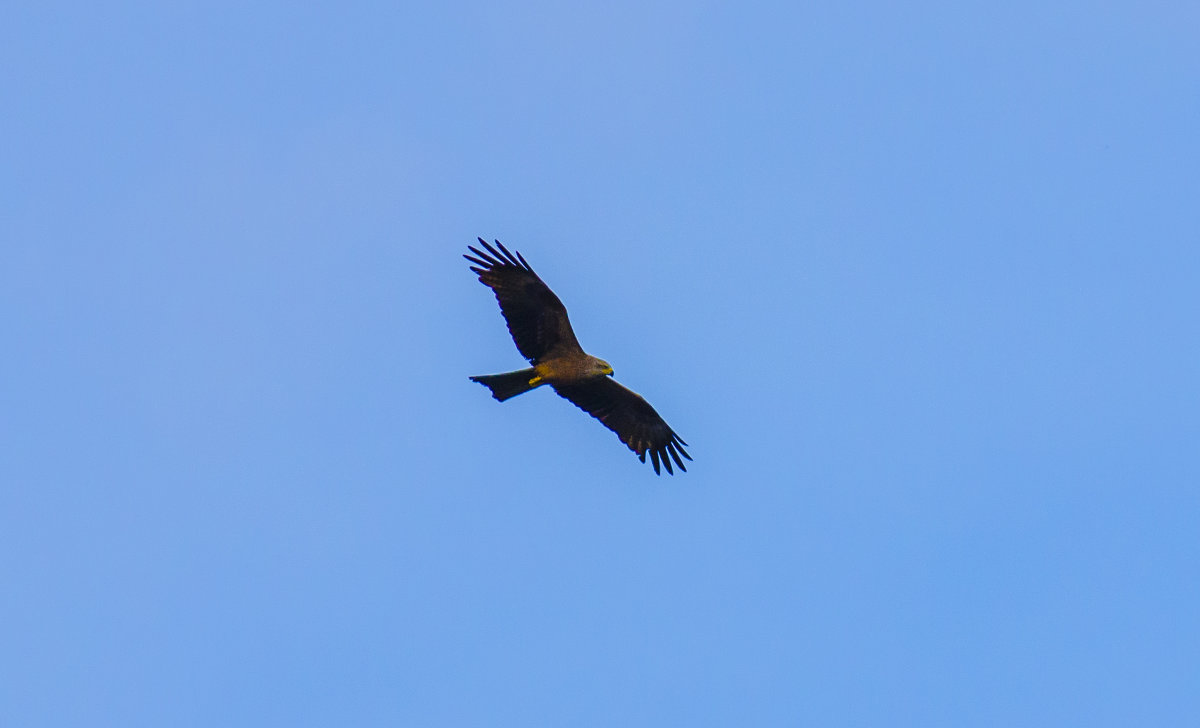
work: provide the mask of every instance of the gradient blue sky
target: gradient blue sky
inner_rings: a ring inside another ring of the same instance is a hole
[[[1166,726],[1200,721],[1200,13],[1194,3],[337,3],[25,3],[4,10],[0,28],[0,338],[0,724],[15,726],[793,726]],[[521,366],[493,301],[459,256],[478,234],[519,249],[565,301],[584,347],[614,363],[618,380],[645,394],[693,447],[689,474],[657,478],[597,423],[545,390],[499,405],[466,376]]]

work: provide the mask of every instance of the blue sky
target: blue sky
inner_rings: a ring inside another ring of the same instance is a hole
[[[1193,724],[1200,713],[1200,461],[1200,216],[1200,14],[1191,3],[547,3],[217,3],[33,4],[7,9],[0,25],[0,335],[7,344],[0,362],[0,723],[25,726],[570,725],[1074,726]],[[459,256],[480,235],[518,249],[567,304],[581,342],[667,417],[696,458],[687,474],[657,478],[607,431],[546,389],[498,405],[466,377],[521,367],[493,300]]]

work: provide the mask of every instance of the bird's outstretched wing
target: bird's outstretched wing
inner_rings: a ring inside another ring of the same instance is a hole
[[[681,458],[692,459],[684,449],[686,444],[668,425],[645,399],[605,375],[580,384],[566,385],[552,385],[557,393],[602,422],[645,462],[648,452],[657,475],[660,471],[660,461],[669,474],[673,474],[671,459],[685,473],[686,469]]]
[[[537,275],[519,253],[511,253],[497,240],[495,244],[499,250],[479,237],[479,242],[487,252],[468,245],[474,256],[464,255],[467,260],[475,264],[470,269],[478,275],[480,281],[493,290],[511,335],[522,356],[534,363],[551,352],[583,352],[572,330],[565,307],[560,300]]]

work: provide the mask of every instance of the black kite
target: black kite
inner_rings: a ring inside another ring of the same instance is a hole
[[[479,242],[487,252],[468,246],[473,255],[462,256],[475,265],[470,268],[494,292],[511,335],[519,351],[534,366],[509,373],[469,377],[490,389],[494,398],[503,401],[545,384],[608,427],[644,462],[648,452],[656,474],[660,474],[660,463],[673,475],[671,460],[683,471],[687,471],[681,458],[692,459],[684,449],[686,444],[642,397],[611,379],[613,370],[609,363],[584,353],[573,332],[564,305],[518,253],[511,253],[497,240],[498,251],[480,237]]]

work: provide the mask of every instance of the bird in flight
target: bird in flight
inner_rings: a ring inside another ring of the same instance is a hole
[[[605,425],[644,462],[648,453],[656,474],[660,474],[660,464],[673,476],[672,461],[682,471],[687,471],[682,459],[693,460],[684,449],[685,443],[644,398],[613,380],[613,369],[608,363],[583,351],[574,334],[564,305],[519,253],[512,253],[497,240],[494,247],[479,237],[483,250],[468,245],[471,254],[462,256],[474,264],[470,268],[494,293],[518,351],[534,366],[509,373],[474,376],[469,378],[487,387],[495,399],[501,402],[545,384]]]

